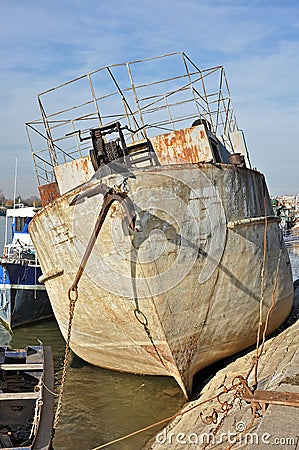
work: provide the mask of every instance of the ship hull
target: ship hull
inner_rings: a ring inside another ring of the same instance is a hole
[[[38,280],[42,273],[39,266],[29,266],[15,262],[13,263],[5,263],[5,265],[0,267],[0,300],[1,306],[0,313],[0,317],[12,328],[48,318],[53,317],[53,311],[44,285],[40,284]]]
[[[128,229],[123,207],[116,202],[108,213],[79,283],[71,336],[71,349],[79,356],[94,365],[116,370],[144,374],[173,376],[186,394],[190,394],[195,373],[216,361],[245,349],[255,343],[261,310],[263,327],[270,307],[271,311],[267,326],[267,333],[272,333],[287,317],[292,306],[293,290],[291,268],[278,223],[274,216],[264,178],[259,172],[224,164],[186,164],[134,169],[134,177],[126,179],[126,192],[138,213],[134,231]],[[93,189],[100,183],[96,179],[93,183],[66,193],[36,214],[30,225],[30,232],[44,275],[44,280],[54,313],[62,333],[66,339],[69,314],[68,290],[72,286],[103,202],[102,194],[87,197],[70,207],[72,201],[87,188]],[[110,175],[101,180],[111,187],[120,186],[122,176]]]

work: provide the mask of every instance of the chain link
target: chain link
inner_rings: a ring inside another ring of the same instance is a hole
[[[54,434],[59,422],[62,405],[62,401],[63,397],[66,378],[67,372],[68,363],[70,351],[70,346],[72,326],[75,309],[75,305],[78,298],[78,293],[77,286],[73,286],[68,290],[69,308],[69,316],[68,329],[66,343],[62,376],[59,394],[56,411],[53,426]],[[73,299],[72,296],[73,292],[74,294]]]

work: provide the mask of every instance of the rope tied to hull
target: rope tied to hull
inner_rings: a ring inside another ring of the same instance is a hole
[[[237,376],[232,381],[230,387],[223,387],[222,391],[213,396],[194,404],[171,416],[151,424],[143,428],[141,428],[128,434],[112,440],[93,448],[92,450],[99,450],[120,442],[161,425],[168,423],[173,420],[182,417],[201,406],[202,406],[214,400],[217,400],[221,406],[218,410],[214,409],[211,415],[205,418],[207,424],[213,424],[217,427],[211,432],[216,434],[231,410],[235,402],[242,402],[242,392],[249,390],[247,382],[242,376]],[[221,395],[231,393],[233,394],[233,398],[232,402],[225,401],[221,400]],[[222,413],[225,417],[221,419],[221,425],[217,424],[218,419]],[[208,441],[202,449],[207,448],[210,442]],[[201,420],[203,420],[201,413],[200,415]]]

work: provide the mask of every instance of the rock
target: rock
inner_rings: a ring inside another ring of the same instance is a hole
[[[248,376],[248,383],[251,388],[255,384],[254,371],[251,370],[256,353],[256,349],[239,358],[218,372],[206,385],[202,390],[199,398],[185,405],[176,418],[172,421],[145,446],[144,450],[188,449],[192,450],[196,448],[206,449],[246,448],[259,450],[268,449],[274,445],[277,449],[281,448],[296,449],[298,442],[299,407],[294,407],[271,404],[264,411],[258,408],[253,411],[250,404],[240,399],[238,389],[232,389],[232,385]],[[258,363],[257,380],[257,390],[266,390],[299,393],[299,291],[299,284],[295,285],[294,304],[290,317],[284,325],[285,329],[276,336],[265,342],[264,349]],[[210,439],[209,445],[204,444]],[[230,390],[224,394],[225,389]],[[217,400],[216,395],[221,395]]]

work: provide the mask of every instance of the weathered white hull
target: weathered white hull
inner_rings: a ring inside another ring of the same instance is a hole
[[[275,303],[270,316],[267,333],[271,332],[285,320],[291,308],[293,290],[290,264],[277,221],[274,217],[263,175],[255,171],[224,164],[186,164],[133,169],[135,177],[127,180],[128,195],[138,212],[136,230],[130,233],[124,222],[124,209],[115,202],[108,214],[79,284],[71,337],[71,348],[78,356],[95,365],[111,369],[136,373],[174,376],[186,394],[191,391],[193,376],[197,371],[218,360],[246,348],[256,341],[261,295],[263,299],[263,322],[273,299]],[[30,232],[37,251],[50,301],[63,336],[66,337],[69,313],[68,290],[73,282],[102,204],[103,197],[100,193],[74,206],[69,206],[76,194],[82,192],[82,186],[63,195],[36,215],[30,226]],[[101,180],[109,186],[120,186],[122,176],[110,175]],[[261,274],[263,266],[265,254],[264,279]],[[95,180],[90,189],[99,183]],[[264,254],[265,239],[267,247]]]

